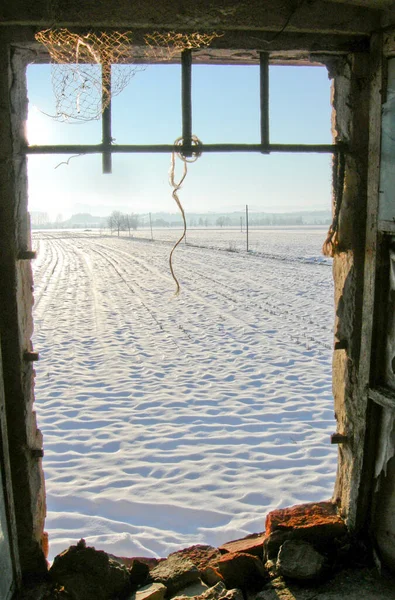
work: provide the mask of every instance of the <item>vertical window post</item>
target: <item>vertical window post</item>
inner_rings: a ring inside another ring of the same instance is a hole
[[[269,153],[270,136],[269,135],[269,54],[266,52],[260,52],[260,118],[261,144],[262,148],[261,152],[265,154]]]
[[[103,174],[112,174],[112,156],[110,148],[112,142],[111,119],[111,63],[106,63],[102,62],[102,106],[104,107],[102,113],[102,145],[108,148],[105,148],[102,154],[102,170]]]
[[[184,50],[181,55],[182,79],[182,131],[183,145],[190,148],[192,145],[192,55],[191,50]],[[193,152],[183,150],[183,155],[187,157],[191,157]]]

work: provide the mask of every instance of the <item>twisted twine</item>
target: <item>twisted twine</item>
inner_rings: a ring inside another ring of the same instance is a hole
[[[179,295],[180,289],[179,281],[174,272],[172,261],[173,261],[173,254],[175,250],[185,237],[187,228],[185,212],[178,196],[178,193],[187,175],[187,163],[193,163],[201,156],[201,142],[196,136],[192,136],[191,141],[192,145],[196,147],[191,157],[187,157],[183,155],[181,150],[179,151],[173,150],[171,157],[171,164],[169,174],[169,182],[173,189],[172,196],[176,203],[182,215],[184,229],[181,236],[174,245],[170,253],[169,259],[169,263],[171,274],[176,284],[176,289],[175,296]],[[183,173],[181,179],[176,183],[175,176],[176,156],[183,162]],[[174,143],[174,146],[183,146],[183,138],[179,137]]]
[[[345,178],[345,156],[344,152],[335,155],[334,171],[335,187],[334,210],[333,219],[328,231],[327,236],[322,247],[322,253],[326,256],[333,257],[337,252],[339,244],[338,235],[338,231],[340,211],[343,199]]]

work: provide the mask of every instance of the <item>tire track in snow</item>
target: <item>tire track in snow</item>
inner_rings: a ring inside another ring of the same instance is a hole
[[[171,280],[167,273],[168,248],[146,243],[135,244],[124,241],[63,234],[57,239],[65,254],[59,286],[47,306],[46,325],[53,328],[41,337],[51,352],[50,362],[38,365],[36,393],[39,423],[45,437],[46,455],[44,464],[47,480],[50,540],[59,551],[77,539],[81,529],[86,531],[89,543],[122,554],[133,551],[131,543],[143,543],[148,552],[161,554],[196,542],[217,545],[226,539],[240,537],[262,526],[264,512],[275,506],[319,499],[330,494],[336,464],[335,451],[327,440],[332,429],[329,364],[263,329],[277,329],[282,317],[270,315],[262,328],[262,311],[250,297],[250,315],[244,289],[237,294],[223,286],[223,282],[236,290],[242,273],[223,252],[218,263],[218,253],[202,251],[200,266],[195,253],[180,297],[174,299]],[[179,507],[196,508],[196,497],[213,511],[192,530],[183,531]],[[246,260],[246,270],[251,268],[251,294],[258,292],[263,262]],[[179,269],[191,258],[188,247],[179,254]],[[151,510],[136,513],[136,504],[142,499]],[[236,303],[212,292],[215,285],[226,295],[234,296]],[[99,341],[94,324],[98,317],[103,327]],[[156,510],[161,513],[165,526],[150,517]],[[194,269],[214,279],[210,285],[199,274],[194,277]],[[139,528],[133,528],[134,520],[141,517]],[[265,492],[245,493],[258,487]],[[164,326],[160,330],[151,314]],[[91,277],[96,291],[90,293]],[[172,337],[176,339],[180,349],[176,350]],[[52,370],[47,379],[45,369]]]
[[[293,325],[294,333],[287,334],[293,342],[304,347],[308,347],[312,344],[327,351],[332,349],[331,343],[323,341],[322,337],[317,337],[312,330],[318,330],[330,337],[331,332],[328,326],[323,325],[309,317],[301,315],[299,305],[293,310],[278,297],[284,297],[294,283],[287,285],[288,277],[283,277],[283,272],[278,273],[278,277],[283,282],[279,290],[271,284],[271,290],[258,299],[254,297],[252,301],[248,292],[246,298],[246,286],[252,285],[254,290],[258,290],[256,282],[244,276],[237,289],[225,281],[234,280],[234,273],[220,271],[216,273],[216,278],[200,271],[196,264],[191,266],[189,247],[182,248],[184,256],[181,268],[185,279],[191,281],[191,285],[182,291],[192,295],[196,301],[209,306],[208,310],[213,310],[214,303],[211,292],[195,277],[198,276],[214,285],[215,293],[238,308],[242,308],[246,315],[245,319],[235,319],[231,312],[222,308],[214,311],[217,316],[226,314],[228,319],[235,325],[252,327],[254,329],[255,325],[250,323],[248,317],[257,310],[262,311],[271,317],[278,316]],[[95,239],[95,246],[99,245],[104,249],[125,258],[129,264],[133,260],[133,265],[141,267],[142,273],[141,280],[149,272],[155,277],[159,277],[167,283],[172,281],[169,276],[165,276],[158,267],[139,258],[135,255],[106,244],[98,244]],[[209,272],[216,268],[215,260],[216,254],[211,252],[206,254],[205,269]],[[134,245],[134,240],[127,239],[126,243]],[[144,295],[144,292],[137,282],[135,283]],[[273,296],[277,296],[276,300],[269,300]],[[152,242],[149,242],[150,247],[152,250]],[[198,264],[201,267],[201,260]]]

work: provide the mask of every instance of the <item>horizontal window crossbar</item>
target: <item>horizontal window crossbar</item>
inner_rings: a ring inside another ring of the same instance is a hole
[[[270,144],[268,145],[256,144],[228,143],[220,144],[201,144],[198,148],[194,145],[180,145],[164,144],[142,145],[105,145],[101,144],[93,145],[34,145],[25,147],[24,152],[29,155],[48,154],[89,154],[104,153],[108,154],[137,153],[169,153],[174,152],[181,153],[185,156],[191,155],[197,153],[255,153],[328,153],[335,154],[348,151],[346,147],[343,143],[333,144]]]

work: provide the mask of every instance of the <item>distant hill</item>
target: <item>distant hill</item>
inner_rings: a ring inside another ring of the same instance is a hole
[[[249,225],[254,226],[308,225],[330,225],[332,218],[330,210],[326,211],[302,211],[282,213],[254,212],[249,212]],[[241,222],[245,223],[245,211],[235,211],[230,213],[220,212],[197,213],[187,212],[186,217],[188,226],[193,227],[239,226]],[[152,223],[154,227],[163,227],[167,226],[171,227],[180,226],[182,222],[181,214],[177,213],[160,212],[151,214]],[[149,215],[140,215],[139,218],[140,225],[149,225]]]
[[[69,219],[62,222],[63,227],[84,226],[100,227],[107,223],[107,217],[97,217],[92,215],[88,213],[79,213],[74,215]]]
[[[94,216],[88,213],[79,213],[66,220],[60,220],[58,219],[54,222],[49,221],[47,213],[32,212],[31,215],[32,229],[44,228],[47,229],[57,229],[62,228],[66,229],[79,228],[98,228],[107,226],[108,217],[100,217]]]
[[[249,212],[249,223],[251,227],[264,226],[288,226],[319,225],[326,226],[331,223],[331,211],[302,211],[282,213],[254,212]],[[102,217],[94,216],[89,213],[79,213],[64,221],[49,222],[46,213],[32,213],[32,228],[63,228],[67,229],[76,228],[86,229],[95,228],[104,228],[108,226],[108,217]],[[238,227],[241,223],[245,224],[245,211],[228,212],[186,213],[187,225],[191,227]],[[153,227],[180,227],[182,223],[182,218],[180,213],[159,212],[150,214]],[[150,226],[149,214],[138,214],[139,227]]]

